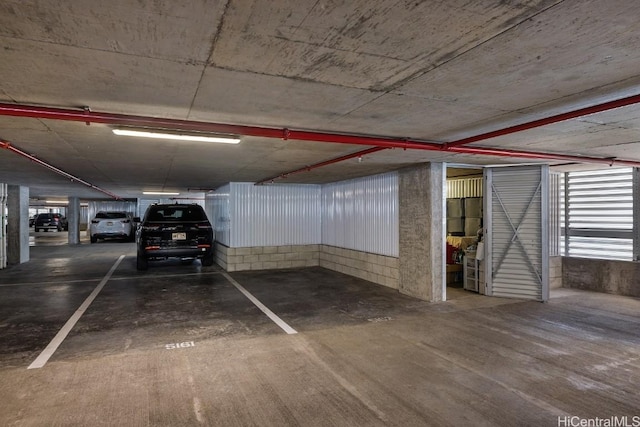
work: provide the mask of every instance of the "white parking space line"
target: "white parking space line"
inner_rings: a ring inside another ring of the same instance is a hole
[[[32,282],[18,283],[0,284],[0,287],[6,287],[27,286],[50,285],[80,283],[94,282],[98,282],[102,279],[81,279],[77,280],[65,280],[45,282]]]
[[[223,276],[231,283],[241,292],[255,305],[264,313],[275,323],[288,334],[297,334],[297,331],[290,326],[269,309],[250,293],[241,285],[236,281],[226,272],[222,272]]]
[[[100,292],[125,257],[125,255],[121,255],[101,281],[93,291],[60,330],[49,344],[32,363],[27,369],[33,369],[42,368],[64,340],[80,318]]]
[[[168,274],[161,274],[129,276],[120,276],[112,277],[110,281],[125,280],[132,280],[144,278],[145,279],[151,278],[155,280],[155,279],[159,279],[176,277],[195,276],[218,275],[222,273],[219,271],[215,271],[211,272],[202,272],[190,273]]]

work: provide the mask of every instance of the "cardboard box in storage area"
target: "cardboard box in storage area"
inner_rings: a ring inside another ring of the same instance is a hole
[[[472,218],[469,217],[465,218],[465,223],[464,228],[465,236],[475,236],[477,235],[477,231],[480,229],[482,220],[481,218]]]
[[[465,210],[464,199],[459,198],[451,199],[447,199],[447,213],[446,211],[447,218],[461,218],[465,216]]]
[[[483,214],[482,215],[483,209],[483,197],[475,197],[471,198],[464,198],[464,212],[466,217],[475,218],[482,218]]]
[[[447,218],[447,233],[450,234],[461,235],[465,232],[464,225],[464,220],[461,218]],[[475,236],[475,231],[474,234]]]

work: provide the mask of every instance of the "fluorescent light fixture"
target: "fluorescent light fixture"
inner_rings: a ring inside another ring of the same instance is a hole
[[[153,191],[143,191],[143,194],[146,195],[167,195],[176,196],[180,194],[179,192],[171,192]]]
[[[64,200],[46,200],[45,203],[50,204],[68,204],[68,201]]]
[[[142,137],[160,139],[166,139],[201,142],[209,142],[233,144],[237,144],[240,142],[240,138],[233,136],[206,136],[198,134],[190,134],[168,133],[145,131],[141,131],[125,129],[113,129],[113,133],[120,136],[127,136]]]

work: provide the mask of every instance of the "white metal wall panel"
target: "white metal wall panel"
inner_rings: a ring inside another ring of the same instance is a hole
[[[371,253],[397,257],[399,253],[398,187],[398,173],[389,173],[324,185],[322,189],[322,243],[328,245]]]
[[[231,232],[232,220],[230,210],[231,186],[228,184],[217,189],[214,194],[213,194],[206,198],[205,209],[210,221],[215,231],[215,237],[217,241],[229,247],[231,246]]]
[[[530,299],[541,301],[548,300],[548,258],[549,254],[548,237],[548,166],[520,166],[518,167],[491,168],[486,171],[486,208],[488,223],[486,238],[486,244],[489,248],[487,255],[487,263],[491,270],[487,283],[493,296]]]
[[[8,194],[8,188],[7,184],[0,183],[0,269],[3,269],[7,267],[7,241],[6,230]]]
[[[549,178],[549,246],[550,256],[559,256],[561,253],[561,212],[561,181],[562,173],[550,173]]]
[[[277,185],[257,186],[251,183],[230,183],[230,206],[231,222],[230,247],[272,246],[318,244],[321,240],[321,187],[317,185]]]

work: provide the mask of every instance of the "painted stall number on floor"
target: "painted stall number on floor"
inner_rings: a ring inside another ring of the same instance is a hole
[[[165,349],[169,350],[174,349],[184,348],[195,347],[195,344],[192,340],[188,342],[165,344]]]

